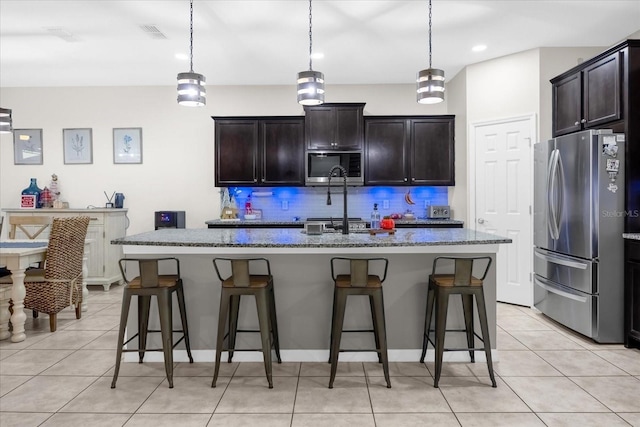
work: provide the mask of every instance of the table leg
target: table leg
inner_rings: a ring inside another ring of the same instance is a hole
[[[88,276],[88,257],[89,257],[88,253],[89,251],[88,246],[85,246],[83,257],[83,261],[82,270],[83,274],[82,289],[82,296],[81,311],[84,312],[88,311],[88,301],[89,293],[86,280]]]
[[[24,299],[26,294],[26,290],[24,285],[25,271],[24,269],[12,269],[12,279],[13,283],[11,297],[13,304],[13,313],[10,318],[13,329],[11,339],[12,342],[20,342],[25,340],[26,338],[24,326],[27,317],[23,310],[24,306]]]
[[[0,340],[4,340],[8,339],[11,335],[9,328],[9,323],[10,317],[9,306],[12,284],[5,285],[1,285],[0,290]]]

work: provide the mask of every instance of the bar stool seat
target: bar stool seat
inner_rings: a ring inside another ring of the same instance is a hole
[[[432,273],[429,278],[425,323],[423,335],[423,346],[420,360],[423,364],[429,342],[435,347],[435,364],[434,387],[438,387],[439,380],[441,375],[443,355],[444,351],[468,351],[472,363],[475,363],[475,350],[484,350],[492,386],[496,387],[492,363],[490,340],[483,289],[483,282],[492,263],[491,257],[456,258],[452,257],[436,257],[433,263]],[[465,329],[459,330],[446,329],[446,323],[449,298],[453,294],[461,294],[465,324]],[[465,332],[467,340],[467,348],[444,348],[445,332]],[[449,274],[436,273],[439,261],[454,261],[454,274]],[[474,330],[474,320],[473,299],[475,297],[482,334],[481,338]],[[472,275],[474,262],[486,262],[482,276],[478,278]],[[436,312],[435,331],[430,330],[434,307]],[[476,338],[483,342],[483,348],[474,348]],[[435,332],[435,344],[430,337],[430,332]]]
[[[222,351],[228,351],[228,362],[231,362],[235,351],[262,351],[269,389],[273,388],[271,348],[275,349],[277,362],[281,364],[273,281],[269,261],[264,258],[230,259],[226,258],[215,258],[213,262],[216,273],[221,283],[221,295],[216,346],[215,369],[212,383],[212,387],[216,387]],[[240,300],[242,295],[253,295],[256,301],[259,329],[238,329],[238,319]],[[249,332],[260,333],[262,349],[235,349],[236,335],[240,333]],[[267,274],[250,274],[250,265],[260,265],[266,269]],[[230,267],[231,275],[224,280],[220,271],[224,265]],[[229,332],[225,333],[228,316]],[[223,346],[227,337],[227,347]]]
[[[190,364],[193,362],[190,346],[182,280],[180,274],[179,260],[174,258],[140,259],[124,258],[119,261],[120,271],[125,282],[119,331],[116,364],[111,388],[115,388],[123,352],[139,352],[139,363],[142,363],[146,352],[153,351],[160,351],[164,353],[164,361],[167,380],[169,384],[169,388],[173,388],[173,350],[180,342],[184,340]],[[127,323],[131,300],[133,296],[138,296],[138,332],[123,343]],[[160,320],[160,330],[152,330],[148,329],[151,296],[156,296]],[[183,330],[173,330],[172,311],[172,295],[176,293]],[[162,333],[162,348],[146,349],[148,333]],[[127,277],[126,268],[127,264],[137,264],[140,275],[133,278]],[[158,274],[160,264],[164,264],[174,268],[175,274]],[[124,345],[138,337],[138,349],[123,349]],[[174,343],[173,339],[173,333],[182,333],[181,337]]]
[[[378,359],[382,364],[387,388],[391,388],[388,365],[387,345],[382,284],[386,279],[388,264],[388,260],[384,258],[375,258],[359,259],[336,257],[331,259],[331,273],[334,284],[334,295],[330,347],[331,374],[328,388],[332,388],[337,371],[338,357],[339,352],[374,351],[378,354]],[[373,326],[373,330],[343,330],[344,319],[347,300],[349,295],[365,295],[369,297]],[[342,332],[370,332],[374,335],[376,350],[357,349],[345,350],[340,348]],[[382,278],[378,275],[369,274],[370,263],[376,263],[384,266]],[[336,274],[336,268],[341,265],[349,264],[350,274]]]

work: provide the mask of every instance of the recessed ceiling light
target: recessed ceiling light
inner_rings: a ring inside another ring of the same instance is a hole
[[[181,60],[188,60],[189,58],[190,57],[186,54],[182,53],[176,53],[175,56],[176,59]]]
[[[486,50],[487,48],[487,46],[483,44],[479,44],[472,47],[472,51],[476,52],[480,52]]]

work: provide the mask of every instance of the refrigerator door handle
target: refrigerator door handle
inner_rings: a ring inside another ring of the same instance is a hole
[[[560,237],[560,230],[562,226],[562,222],[563,210],[565,202],[564,198],[565,178],[564,169],[561,155],[559,149],[558,151],[556,160],[558,167],[557,165],[558,182],[557,180],[558,194],[556,210],[556,221],[555,225],[558,240]]]
[[[534,283],[538,286],[550,292],[566,298],[574,300],[583,303],[587,301],[587,297],[571,292],[567,288],[567,290],[562,289],[550,282],[544,281],[545,280],[538,277],[534,277]]]
[[[586,270],[588,268],[589,264],[585,262],[581,262],[565,258],[557,255],[553,255],[549,253],[541,251],[540,249],[535,249],[534,256],[551,263],[582,270]]]
[[[552,239],[556,241],[559,237],[559,233],[557,230],[555,198],[557,187],[556,189],[557,166],[557,158],[559,151],[555,148],[551,153],[547,175],[547,219],[549,231]]]

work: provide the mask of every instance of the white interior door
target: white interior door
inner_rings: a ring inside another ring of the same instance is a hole
[[[523,117],[473,124],[471,131],[474,156],[470,156],[470,163],[474,164],[474,173],[470,175],[470,194],[474,195],[470,205],[470,226],[479,231],[495,234],[513,239],[511,244],[501,245],[498,257],[497,284],[497,297],[498,301],[532,307],[533,294],[531,278],[532,248],[532,147],[535,137],[535,115]]]

